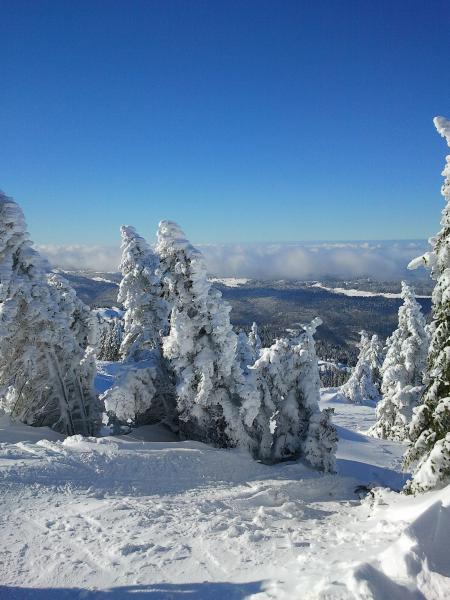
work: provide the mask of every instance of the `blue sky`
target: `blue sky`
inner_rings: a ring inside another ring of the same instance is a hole
[[[337,1],[193,1],[0,0],[0,187],[23,206],[33,240],[41,244],[117,244],[120,223],[133,224],[151,240],[160,218],[177,220],[194,242],[245,242],[425,238],[437,231],[443,201],[439,193],[446,145],[433,129],[432,116],[450,113],[450,3],[446,1],[355,0]]]

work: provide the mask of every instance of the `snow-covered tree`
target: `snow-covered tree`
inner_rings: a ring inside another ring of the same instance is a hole
[[[118,361],[120,358],[120,350],[123,339],[123,320],[116,317],[103,322],[101,330],[99,344],[98,357],[100,360],[111,361]]]
[[[407,492],[414,493],[445,485],[450,481],[450,155],[447,155],[445,168],[442,173],[445,179],[441,190],[447,204],[442,212],[441,229],[435,237],[430,239],[433,250],[409,264],[411,269],[423,264],[431,269],[431,276],[436,282],[432,297],[433,317],[430,329],[431,335],[424,391],[421,403],[414,411],[409,433],[411,444],[405,458],[406,466],[417,462],[412,479],[405,488]],[[443,117],[435,117],[434,123],[439,134],[446,139],[447,145],[450,146],[450,121]]]
[[[164,297],[172,307],[169,333],[163,340],[163,351],[175,374],[180,435],[189,439],[196,439],[224,447],[242,444],[245,436],[240,411],[242,401],[238,397],[236,372],[241,376],[236,357],[237,337],[232,328],[229,317],[230,307],[223,300],[220,292],[209,284],[203,256],[186,239],[184,234],[177,224],[170,221],[163,221],[159,224],[157,251],[160,261]]]
[[[71,330],[72,330],[80,346],[84,349],[95,346],[97,334],[97,320],[92,314],[90,309],[77,295],[75,291],[67,280],[59,274],[53,273],[47,274],[47,281],[50,286],[58,290],[59,306],[60,310],[65,313],[69,321]]]
[[[11,199],[1,193],[0,198],[0,406],[14,418],[31,425],[48,425],[67,434],[81,433],[86,435],[95,433],[100,424],[101,406],[93,391],[93,376],[95,372],[95,362],[93,353],[87,345],[85,349],[81,330],[71,328],[75,325],[75,304],[66,293],[66,284],[49,285],[46,273],[46,265],[29,241],[23,214],[19,206]]]
[[[155,354],[151,359],[137,363],[129,363],[112,387],[102,394],[101,399],[104,403],[106,412],[120,422],[126,422],[135,426],[160,421],[173,428],[173,423],[169,417],[173,412],[173,391],[169,376],[164,369],[163,363],[159,360],[159,355]]]
[[[377,385],[377,370],[379,363],[379,353],[380,345],[377,336],[374,336],[370,339],[365,331],[361,331],[361,337],[359,345],[360,352],[357,363],[349,379],[341,388],[341,393],[350,401],[356,403],[362,403],[365,401],[378,401],[379,397],[379,389]]]
[[[402,281],[402,295],[403,303],[398,312],[398,327],[387,341],[387,352],[381,369],[382,381],[381,389],[382,399],[378,402],[376,411],[377,421],[371,429],[370,434],[376,437],[393,439],[401,441],[408,437],[409,427],[411,421],[413,410],[419,403],[422,390],[423,378],[426,365],[429,337],[424,317],[422,313],[420,304],[416,301],[413,289]]]
[[[378,335],[374,334],[371,338],[367,350],[367,359],[369,363],[372,375],[372,380],[379,391],[381,387],[381,368],[384,360],[385,354],[384,350],[383,345],[380,341]]]
[[[248,372],[248,368],[253,365],[256,359],[253,347],[250,343],[249,338],[243,330],[241,330],[238,335],[237,346],[237,359],[241,368],[244,372]]]
[[[123,277],[119,289],[118,301],[122,303],[125,309],[124,326],[124,335],[120,351],[123,360],[139,361],[148,357],[149,351],[159,347],[161,336],[167,334],[168,305],[162,298],[162,292],[159,274],[159,260],[147,242],[130,226],[121,226],[122,244],[122,258],[120,267]]]
[[[254,443],[254,455],[265,462],[274,462],[291,457],[303,456],[315,467],[328,471],[333,470],[337,438],[335,429],[331,423],[329,412],[321,413],[319,409],[320,381],[318,365],[313,336],[320,320],[315,320],[299,337],[292,339],[277,339],[271,347],[262,349],[261,356],[254,365],[253,370],[260,395],[260,406],[250,428],[250,436]]]
[[[253,322],[251,329],[248,336],[248,340],[253,353],[254,358],[253,362],[259,358],[262,346],[261,340],[258,332],[258,328],[256,322]]]

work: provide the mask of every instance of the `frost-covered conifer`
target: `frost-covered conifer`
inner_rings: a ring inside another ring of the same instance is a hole
[[[234,373],[243,376],[236,359],[237,337],[232,328],[229,317],[230,307],[222,300],[221,293],[209,284],[203,257],[187,240],[178,225],[170,221],[162,221],[159,226],[157,250],[160,260],[164,297],[172,307],[170,318],[170,331],[163,341],[163,351],[175,374],[177,395],[177,408],[181,436],[190,439],[196,439],[224,447],[242,444],[245,436],[240,413],[241,403],[237,390],[240,386]]]
[[[251,329],[248,336],[248,340],[253,353],[254,358],[253,362],[259,358],[262,346],[261,340],[259,336],[258,329],[256,322],[253,322]]]
[[[237,359],[241,368],[244,372],[248,372],[248,367],[252,365],[255,360],[252,347],[250,346],[249,339],[244,331],[241,330],[238,335],[237,346]]]
[[[381,389],[382,399],[378,402],[376,411],[377,421],[371,429],[370,434],[376,437],[392,439],[401,441],[407,438],[413,410],[418,404],[421,396],[424,370],[425,370],[429,339],[424,316],[421,311],[421,305],[415,300],[414,291],[406,283],[402,281],[402,294],[403,304],[398,311],[398,327],[387,341],[387,352],[381,369],[382,381]]]
[[[123,360],[129,360],[138,361],[147,358],[149,351],[159,347],[161,335],[166,335],[167,329],[168,305],[162,298],[161,281],[158,273],[159,265],[158,258],[144,239],[138,235],[135,229],[129,226],[121,226],[122,242],[122,258],[120,267],[123,277],[119,289],[118,301],[122,303],[125,309],[124,326],[124,335],[120,351]]]
[[[382,343],[380,341],[378,335],[374,334],[371,338],[368,346],[367,353],[367,359],[369,363],[371,370],[372,376],[372,380],[379,391],[381,387],[381,369],[385,355]]]
[[[123,320],[119,318],[115,317],[103,323],[99,343],[98,359],[108,361],[118,361],[120,358],[120,350],[123,339]]]
[[[371,340],[365,331],[362,331],[359,346],[360,350],[357,363],[349,379],[341,388],[341,393],[350,401],[356,403],[361,403],[365,401],[378,401],[379,397],[379,389],[376,382],[377,375],[376,368],[379,363],[378,354],[380,346],[377,336],[373,336]]]
[[[51,273],[47,275],[47,281],[50,286],[58,290],[59,306],[60,310],[66,314],[75,337],[79,344],[83,349],[87,349],[88,346],[95,347],[97,332],[97,320],[91,312],[90,308],[78,297],[75,291],[67,280],[60,275],[55,273]]]
[[[450,155],[447,155],[443,174],[445,180],[441,190],[447,204],[442,212],[441,229],[435,237],[430,239],[432,250],[422,257],[411,262],[409,268],[414,268],[424,263],[431,271],[431,276],[436,282],[432,297],[433,319],[430,329],[431,337],[428,355],[428,363],[425,381],[425,388],[421,403],[414,411],[409,433],[411,444],[405,458],[406,466],[418,461],[412,479],[405,488],[411,494],[447,484],[450,479]],[[434,123],[439,133],[450,147],[450,121],[443,117],[435,117]]]
[[[126,422],[136,426],[159,421],[173,427],[171,417],[173,413],[173,391],[169,376],[164,369],[164,363],[159,360],[160,356],[156,353],[147,360],[136,363],[128,363],[127,368],[121,374],[113,386],[103,393],[101,398],[104,403],[106,412],[111,415],[120,422]]]
[[[48,285],[44,263],[29,241],[23,214],[19,206],[12,200],[2,194],[0,198],[0,404],[12,417],[31,425],[48,425],[67,434],[81,433],[87,435],[95,433],[100,423],[101,406],[96,397],[92,388],[95,363],[93,352],[82,346],[82,340],[71,327],[74,323],[74,303],[65,292],[67,284]]]
[[[296,339],[277,339],[271,347],[262,349],[261,356],[252,369],[255,376],[260,397],[260,406],[250,429],[250,436],[254,443],[254,454],[260,459],[266,462],[275,462],[290,457],[303,456],[315,467],[328,471],[333,470],[337,438],[335,429],[331,423],[329,413],[319,411],[320,382],[317,357],[315,351],[313,335],[321,320],[316,320]]]

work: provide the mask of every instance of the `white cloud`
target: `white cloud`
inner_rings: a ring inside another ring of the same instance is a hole
[[[346,277],[369,276],[381,279],[397,278],[412,275],[405,269],[411,259],[425,252],[428,248],[427,241],[393,241],[389,242],[331,242],[307,243],[198,245],[204,254],[209,272],[220,277],[243,277],[270,279],[310,279],[328,276],[337,277]],[[120,261],[120,251],[118,247],[94,245],[68,245],[64,246],[45,245],[37,247],[53,266],[68,269],[90,269],[98,271],[115,271]]]
[[[118,266],[120,262],[121,253],[119,246],[87,245],[54,245],[50,244],[48,245],[37,245],[37,249],[50,263],[52,267],[56,267],[68,270],[76,270],[91,269],[97,271],[118,271]]]

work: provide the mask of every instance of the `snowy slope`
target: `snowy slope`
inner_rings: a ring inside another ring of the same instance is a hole
[[[322,475],[297,462],[268,466],[256,463],[240,450],[219,450],[194,442],[177,442],[161,426],[143,428],[120,438],[83,439],[77,436],[60,441],[50,431],[17,426],[0,429],[0,501],[0,600],[80,598],[114,600],[132,598],[190,598],[229,599],[249,597],[259,600],[273,598],[444,598],[450,594],[448,550],[450,535],[449,489],[423,496],[420,500],[403,497],[392,491],[377,492],[362,503],[354,489],[361,484],[386,485],[398,490],[405,478],[399,470],[403,448],[397,444],[368,438],[362,433],[373,423],[373,408],[346,404],[333,389],[322,394],[322,405],[335,407],[339,434],[338,475]]]

